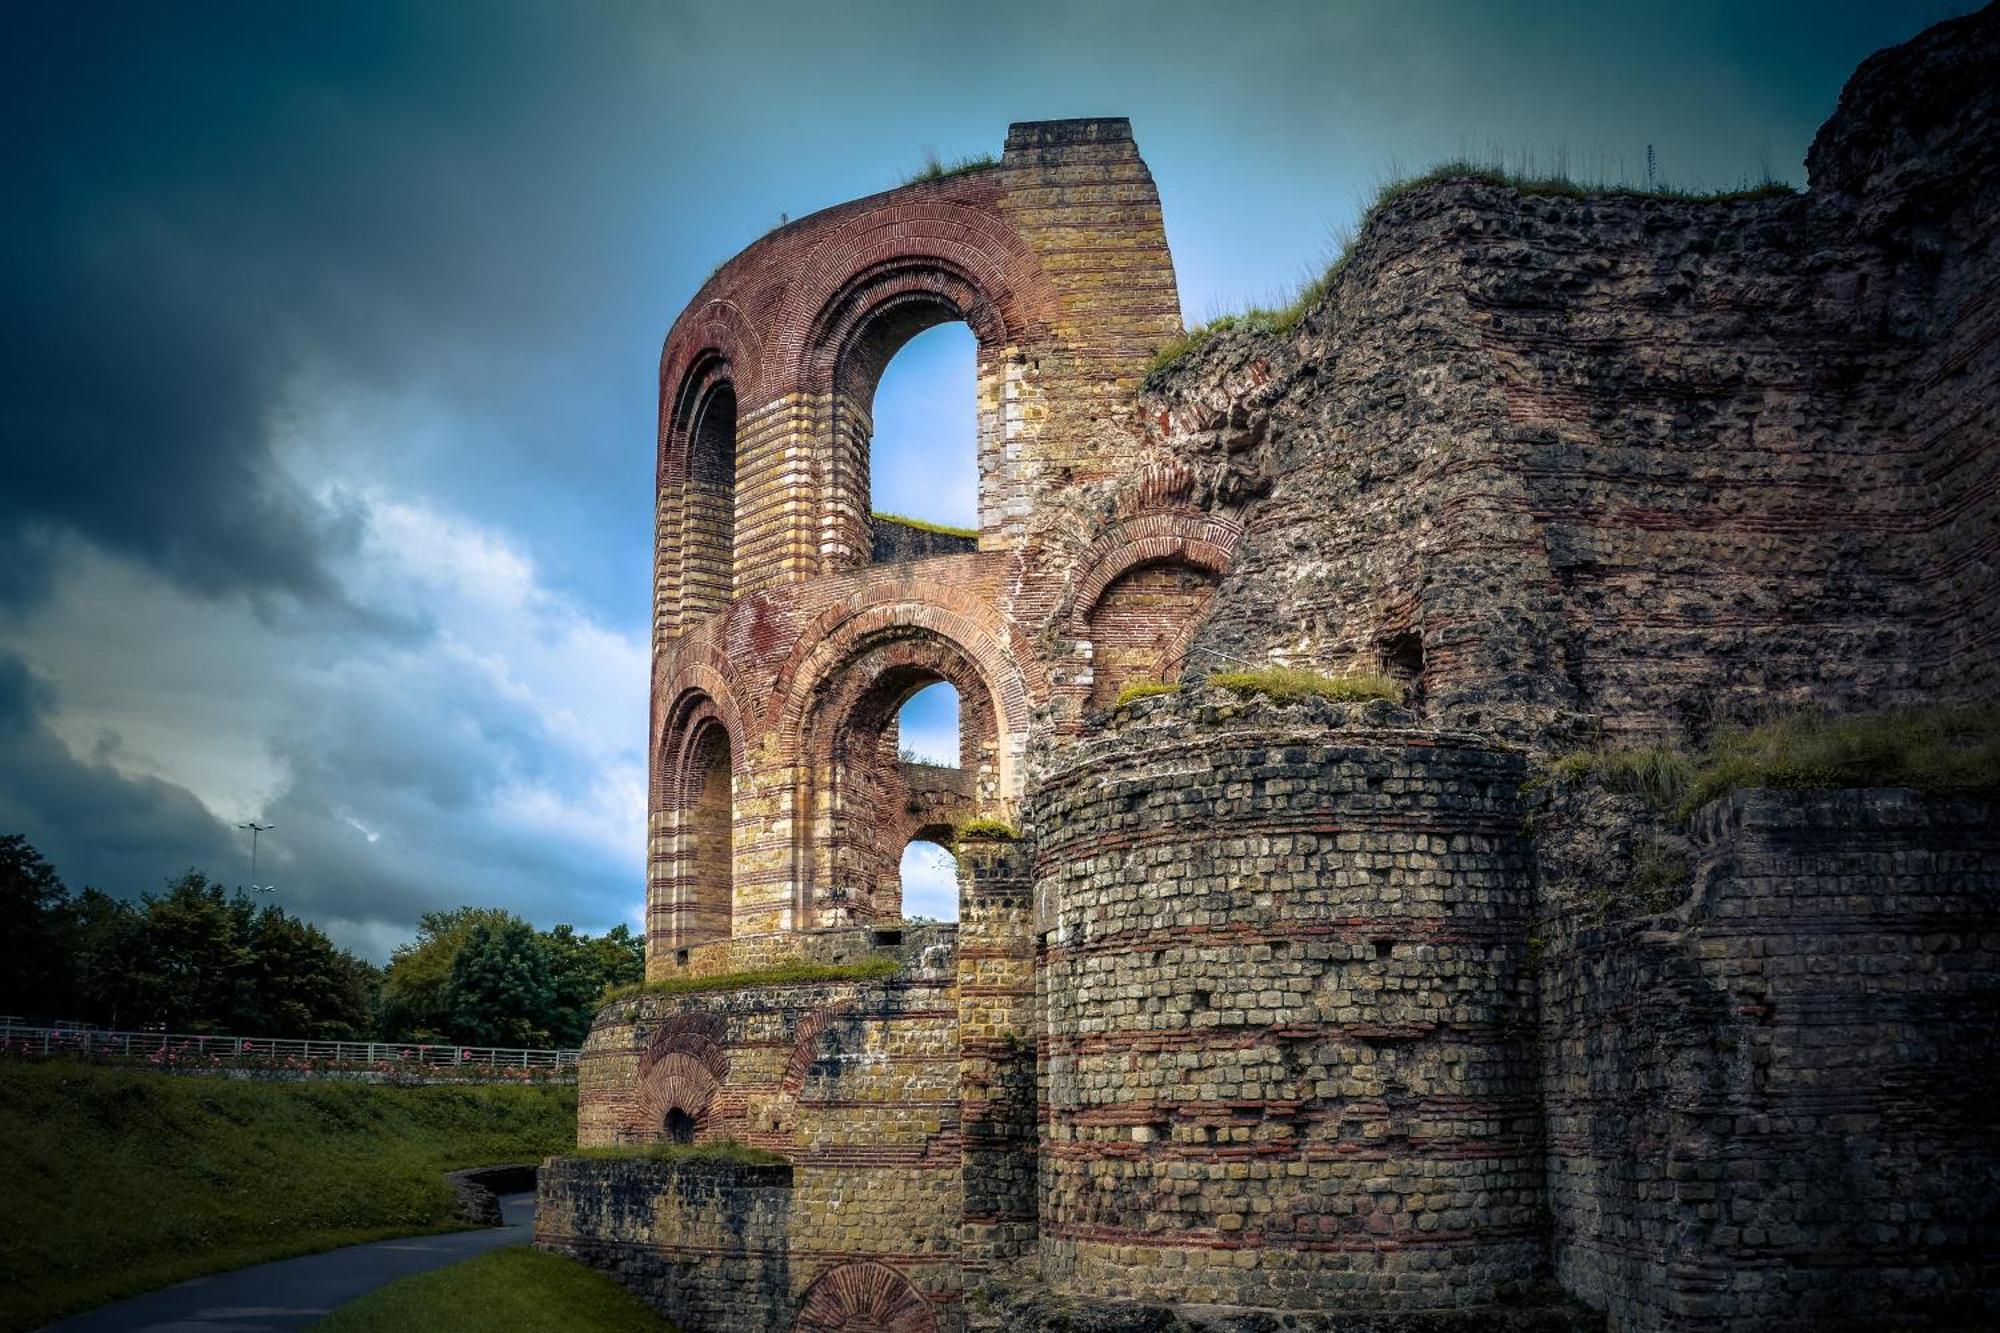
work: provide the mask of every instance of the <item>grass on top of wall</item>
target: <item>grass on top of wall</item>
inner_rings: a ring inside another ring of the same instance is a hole
[[[788,1160],[781,1154],[743,1144],[734,1140],[718,1140],[695,1144],[667,1142],[612,1145],[568,1150],[563,1156],[587,1160],[620,1160],[636,1158],[666,1162],[707,1162],[735,1165],[784,1165]]]
[[[901,185],[909,185],[942,180],[999,166],[999,159],[989,153],[966,155],[946,163],[934,150],[926,149],[922,166],[902,178]]]
[[[945,524],[884,511],[873,511],[870,518],[875,522],[886,522],[921,531],[972,540],[976,540],[978,533],[976,529]]]
[[[1454,180],[1469,180],[1509,188],[1523,195],[1585,199],[1635,198],[1706,204],[1790,197],[1797,188],[1768,176],[1721,191],[1693,190],[1658,181],[1648,186],[1625,180],[1579,178],[1569,172],[1566,157],[1559,154],[1547,169],[1539,169],[1531,157],[1518,157],[1511,168],[1503,164],[1497,151],[1492,160],[1454,159],[1413,175],[1395,175],[1381,185],[1355,225],[1335,233],[1332,259],[1304,278],[1289,299],[1273,305],[1252,305],[1240,311],[1221,314],[1164,342],[1150,359],[1145,374],[1149,380],[1218,335],[1239,329],[1267,335],[1288,333],[1327,294],[1354,254],[1358,236],[1381,210],[1397,198],[1424,187]]]
[[[1206,683],[1244,695],[1260,694],[1282,701],[1318,697],[1340,702],[1360,702],[1380,699],[1400,703],[1404,696],[1403,687],[1396,681],[1378,674],[1360,673],[1335,676],[1301,668],[1274,666],[1210,674]]]
[[[1701,751],[1687,752],[1667,747],[1585,750],[1562,756],[1547,765],[1548,777],[1562,781],[1592,776],[1610,789],[1642,795],[1657,809],[1684,817],[1711,801],[1740,789],[1828,790],[1850,788],[1909,788],[1928,793],[1962,793],[2000,798],[2000,704],[1968,708],[1909,707],[1836,717],[1820,712],[1797,712],[1755,726],[1723,730]]]
[[[1120,708],[1140,699],[1178,692],[1180,687],[1175,683],[1153,680],[1137,680],[1126,684],[1120,689],[1112,708]]]
[[[894,956],[877,954],[854,963],[832,964],[793,959],[762,968],[703,976],[678,976],[607,989],[602,998],[603,1003],[649,994],[672,995],[763,986],[825,982],[885,980],[895,975],[901,965]]]
[[[459,1228],[453,1194],[442,1173],[455,1168],[534,1161],[575,1144],[576,1089],[564,1085],[392,1087],[345,1081],[258,1082],[182,1076],[56,1060],[5,1059],[0,1064],[0,1183],[9,1215],[0,1239],[0,1330],[26,1329],[129,1295],[214,1272],[358,1242]]]
[[[324,1333],[538,1333],[561,1328],[569,1333],[675,1333],[675,1327],[614,1280],[565,1256],[524,1247],[511,1247],[387,1284],[340,1308],[311,1327]]]

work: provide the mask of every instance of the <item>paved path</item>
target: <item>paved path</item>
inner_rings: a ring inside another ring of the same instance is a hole
[[[256,1333],[304,1328],[337,1307],[393,1280],[456,1262],[493,1249],[531,1241],[535,1195],[526,1193],[501,1198],[506,1226],[370,1243],[279,1261],[197,1279],[122,1301],[52,1325],[45,1333]]]

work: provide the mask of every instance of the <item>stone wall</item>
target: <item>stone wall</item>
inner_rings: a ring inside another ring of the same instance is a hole
[[[1044,945],[1037,982],[1044,1026],[1041,1263],[1058,1291],[1095,1296],[1298,1309],[1429,1310],[1481,1303],[1532,1280],[1543,1258],[1543,1191],[1531,1037],[1534,994],[1528,947],[1531,867],[1518,804],[1522,759],[1471,736],[1420,730],[1392,706],[1244,704],[1209,692],[1143,700],[1051,760],[1028,818],[1038,833],[1037,914]]]
[[[1837,709],[1976,698],[1995,684],[2000,630],[2000,309],[1991,220],[2000,213],[1999,12],[1991,7],[1870,59],[1813,146],[1809,194],[1706,202],[1609,194],[1573,198],[1462,178],[1408,189],[1374,213],[1328,293],[1289,335],[1224,334],[1148,385],[1146,420],[1203,479],[1210,505],[1242,507],[1247,531],[1198,643],[1239,657],[1373,666],[1397,655],[1419,661],[1432,716],[1444,726],[1507,727],[1528,738],[1702,739],[1716,720],[1804,704]]]
[[[2000,1317],[2000,822],[1992,805],[1891,791],[1804,793],[1746,791],[1711,805],[1696,818],[1690,873],[1634,889],[1632,865],[1659,865],[1645,813],[1589,792],[1563,792],[1549,803],[1540,831],[1544,896],[1540,909],[1543,1074],[1556,1275],[1565,1287],[1628,1329],[1829,1329],[1932,1316],[1947,1324]]]
[[[612,1276],[690,1330],[702,1333],[760,1333],[791,1328],[795,1301],[792,1245],[793,1172],[790,1166],[750,1166],[708,1161],[660,1162],[637,1158],[610,1161],[554,1156],[541,1167],[535,1226],[537,1247],[569,1255]]]
[[[899,521],[893,517],[877,514],[871,517],[872,545],[872,562],[879,565],[899,563],[942,555],[964,554],[977,550],[977,536],[964,536],[913,523]]]

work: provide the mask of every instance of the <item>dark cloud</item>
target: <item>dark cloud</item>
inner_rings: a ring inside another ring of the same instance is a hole
[[[124,896],[154,890],[190,866],[221,873],[230,860],[229,830],[186,788],[155,778],[126,776],[108,762],[80,759],[47,724],[58,703],[58,691],[13,654],[0,651],[0,831],[24,834],[74,887],[93,885]]]

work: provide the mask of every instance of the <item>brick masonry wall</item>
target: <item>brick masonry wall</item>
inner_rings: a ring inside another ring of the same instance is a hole
[[[1469,736],[1420,731],[1393,707],[1248,704],[1210,693],[1145,699],[1049,761],[1029,817],[1039,832],[1036,880],[1044,1050],[1040,1224],[1042,1272],[1058,1290],[1094,1296],[1307,1309],[1427,1310],[1480,1303],[1532,1279],[1543,1257],[1543,1194],[1531,1036],[1534,982],[1528,962],[1529,862],[1517,798],[1522,760]]]
[[[1684,882],[1633,892],[1627,841],[1652,836],[1631,804],[1586,791],[1559,794],[1542,815],[1541,1032],[1556,1276],[1624,1329],[1834,1329],[1932,1317],[1952,1326],[2000,1317],[2000,821],[1993,806],[1899,791],[1741,792],[1708,807],[1695,821],[1693,874]]]

